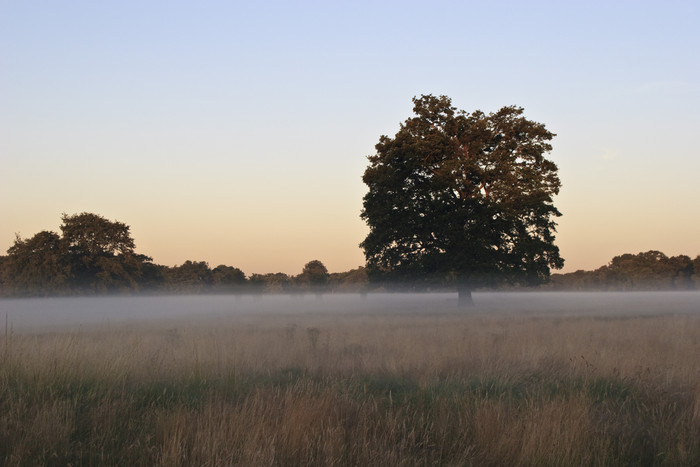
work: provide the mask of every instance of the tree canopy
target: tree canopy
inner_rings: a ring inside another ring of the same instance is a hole
[[[314,290],[319,290],[323,288],[327,285],[330,276],[326,267],[320,260],[312,260],[304,265],[302,272],[296,279],[298,284]]]
[[[180,265],[166,266],[153,263],[151,258],[135,252],[128,225],[93,214],[84,213],[62,217],[61,234],[49,231],[42,231],[29,238],[17,237],[5,256],[0,256],[0,296],[45,296],[112,293],[159,293],[174,294],[231,293],[314,293],[318,294],[351,292],[367,294],[369,275],[368,268],[363,267],[331,274],[320,260],[308,261],[297,276],[281,273],[253,274],[249,277],[240,269],[222,264],[212,268],[204,261],[186,261]],[[552,290],[700,290],[700,256],[692,257],[682,255],[669,257],[659,251],[652,251],[616,256],[606,265],[592,271],[580,271],[564,274],[554,274],[545,289]],[[456,273],[436,269],[431,276],[412,276],[400,270],[395,277],[416,287],[427,287],[442,291],[455,285]],[[391,271],[374,269],[374,279],[391,277]],[[515,286],[528,285],[525,280]]]
[[[74,289],[95,292],[119,292],[138,288],[138,280],[142,273],[142,262],[152,260],[145,256],[136,255],[134,251],[135,245],[128,225],[118,221],[111,221],[99,215],[85,212],[80,214],[70,215],[63,214],[61,229],[61,244],[66,260],[69,276]]]
[[[54,232],[42,231],[28,239],[23,239],[17,234],[14,244],[7,250],[8,256],[4,259],[1,273],[3,285],[7,293],[14,295],[23,295],[29,292],[40,295],[49,295],[66,287],[69,278],[67,268],[61,252],[61,244],[59,235]]]
[[[617,291],[630,290],[694,290],[700,288],[700,255],[693,260],[687,255],[681,255],[669,257],[660,251],[651,250],[635,254],[625,254],[616,256],[606,265],[592,271],[581,270],[565,274],[554,274],[548,288],[555,290],[612,290]]]
[[[555,135],[542,124],[525,119],[522,108],[510,106],[488,115],[480,111],[469,113],[456,109],[447,96],[424,95],[413,99],[415,115],[404,122],[394,137],[381,136],[374,155],[370,156],[363,180],[369,189],[363,199],[362,217],[368,224],[370,232],[361,244],[366,257],[368,274],[372,281],[395,282],[416,287],[449,282],[457,285],[462,303],[471,303],[471,288],[505,282],[534,285],[547,281],[551,268],[562,268],[563,260],[555,243],[555,218],[561,215],[552,203],[560,187],[556,165],[544,156],[551,151],[550,142]]]
[[[127,225],[116,221],[110,221],[96,214],[83,213],[72,215],[62,215],[61,236],[54,232],[42,231],[27,240],[17,236],[13,246],[9,248],[1,271],[4,293],[14,295],[54,295],[58,294],[120,292],[138,289],[142,279],[144,264],[150,264],[151,258],[134,253],[134,243]]]
[[[5,256],[0,256],[0,296],[31,296],[88,295],[108,293],[162,293],[189,294],[212,293],[301,293],[312,291],[318,294],[335,291],[363,291],[367,282],[363,267],[343,273],[330,274],[324,264],[318,260],[307,261],[299,275],[291,276],[284,273],[252,274],[249,278],[238,268],[221,264],[212,269],[207,262],[186,260],[182,265],[168,266],[154,264],[150,257],[135,252],[135,244],[128,225],[118,221],[111,221],[92,212],[61,216],[60,234],[45,230],[25,239],[18,235]]]

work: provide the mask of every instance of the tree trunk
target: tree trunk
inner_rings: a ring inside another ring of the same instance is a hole
[[[458,305],[461,307],[474,307],[474,302],[472,298],[472,293],[470,287],[465,285],[459,285],[458,288]]]

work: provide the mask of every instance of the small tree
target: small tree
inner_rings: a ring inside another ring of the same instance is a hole
[[[326,267],[320,260],[312,260],[304,266],[301,274],[295,278],[297,283],[301,286],[312,290],[318,292],[327,286],[328,282],[330,276]]]
[[[211,273],[212,279],[212,284],[216,290],[225,291],[231,291],[241,289],[246,283],[246,277],[242,270],[231,266],[219,265],[213,269]]]
[[[551,268],[562,268],[563,261],[554,243],[555,219],[560,214],[551,201],[560,186],[556,165],[544,156],[552,149],[549,141],[555,136],[541,124],[523,118],[523,108],[507,107],[488,115],[478,111],[469,114],[452,107],[450,98],[426,95],[413,99],[415,116],[406,120],[394,137],[381,136],[362,179],[370,191],[364,196],[361,216],[368,224],[370,232],[361,244],[367,261],[367,271],[371,281],[396,282],[414,287],[450,283],[457,285],[461,304],[472,304],[471,291],[474,287],[506,282],[533,285],[547,281]]]

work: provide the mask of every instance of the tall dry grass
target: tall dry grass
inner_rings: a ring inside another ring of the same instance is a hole
[[[175,322],[158,324],[110,326],[49,333],[6,333],[0,346],[0,465],[21,465],[561,465],[700,465],[700,315],[677,315],[642,317],[527,317],[415,313],[390,315],[222,317],[202,323]]]

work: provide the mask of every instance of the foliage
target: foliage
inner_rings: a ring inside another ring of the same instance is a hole
[[[331,273],[329,276],[329,287],[335,291],[357,292],[358,291],[362,292],[366,291],[368,284],[368,280],[366,268],[361,266],[355,269],[340,273]]]
[[[129,227],[123,223],[110,221],[98,215],[86,213],[69,216],[62,215],[61,236],[54,232],[42,231],[27,240],[17,236],[13,246],[9,248],[0,274],[3,278],[3,293],[7,295],[57,295],[75,293],[95,293],[137,291],[142,277],[144,265],[150,263],[151,258],[134,253],[134,242],[130,235]]]
[[[7,250],[8,255],[4,258],[2,266],[3,287],[12,295],[25,295],[29,294],[48,295],[61,292],[67,285],[69,270],[64,257],[61,253],[61,239],[55,232],[43,231],[24,241],[18,234],[13,245]]]
[[[116,221],[110,221],[99,215],[88,213],[83,213],[70,216],[64,214],[62,218],[61,253],[68,267],[69,280],[74,291],[89,293],[120,292],[138,289],[138,280],[141,274],[141,266],[144,261],[150,261],[150,258],[135,254],[134,249],[135,245],[130,233],[130,228],[126,224]]]
[[[229,291],[236,290],[246,284],[246,277],[243,271],[235,267],[223,265],[219,265],[213,269],[211,275],[212,285],[216,290],[223,291]]]
[[[66,214],[62,215],[63,223],[60,228],[62,232],[62,241],[69,253],[81,256],[97,257],[104,255],[130,254],[134,252],[135,245],[129,231],[130,227],[123,223],[116,221],[110,221],[99,215],[90,213],[82,213],[70,216]]]
[[[561,215],[552,203],[552,197],[558,193],[560,185],[556,165],[544,157],[551,149],[549,142],[554,135],[541,124],[525,119],[522,108],[507,107],[488,115],[478,111],[469,114],[452,107],[449,97],[426,95],[413,99],[415,116],[406,120],[394,137],[381,136],[362,179],[370,191],[364,196],[362,216],[371,230],[361,245],[365,253],[370,281],[394,281],[415,286],[448,282],[477,286],[509,282],[532,285],[547,281],[551,268],[560,268],[564,264],[554,243],[555,217]]]
[[[669,257],[659,251],[652,250],[635,254],[624,254],[613,258],[608,264],[593,271],[585,271],[581,270],[571,273],[553,275],[550,288],[560,290],[692,290],[697,289],[695,279],[700,271],[700,255],[694,260],[684,255]]]
[[[195,262],[187,260],[182,265],[164,269],[164,276],[168,291],[179,293],[197,293],[201,292],[206,288],[212,285],[213,281],[212,276],[212,272],[206,262]]]
[[[306,289],[318,291],[326,287],[329,280],[329,274],[325,265],[320,260],[313,260],[304,265],[301,275],[295,276],[295,281],[296,285]]]
[[[277,272],[279,273],[255,274],[251,275],[250,280],[251,289],[257,292],[278,293],[289,291],[291,286],[291,278],[285,273]]]
[[[300,274],[292,276],[282,273],[254,274],[248,278],[241,269],[221,264],[212,269],[206,262],[186,260],[182,265],[172,267],[154,264],[148,256],[137,253],[127,225],[92,214],[84,213],[72,216],[62,215],[61,235],[50,231],[42,231],[25,240],[18,235],[5,256],[0,256],[0,296],[53,296],[79,294],[117,293],[167,293],[188,294],[211,293],[291,293],[312,291],[316,293],[366,293],[369,285],[369,268],[361,267],[340,273],[330,273],[320,260],[312,260],[305,264]],[[625,254],[613,258],[610,263],[593,271],[578,271],[566,274],[553,274],[551,281],[546,287],[553,290],[692,290],[700,288],[700,255],[693,260],[684,255],[668,257],[661,252],[653,250],[635,255]],[[431,286],[439,291],[444,286],[434,282]]]

